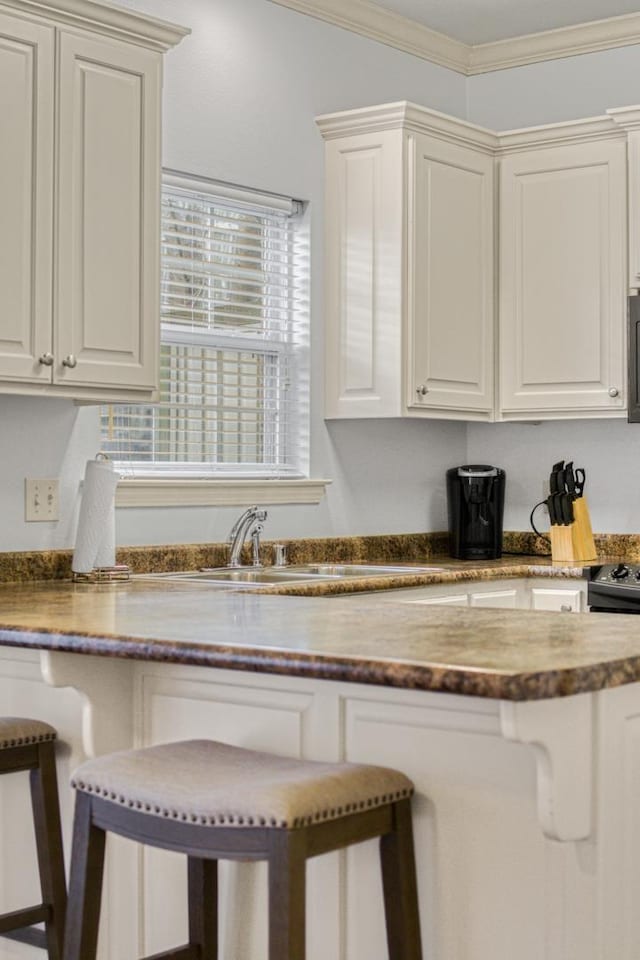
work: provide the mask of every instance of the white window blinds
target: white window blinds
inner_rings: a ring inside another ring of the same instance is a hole
[[[209,182],[165,174],[162,194],[160,403],[155,404],[106,406],[102,412],[102,447],[128,474],[182,475],[299,476],[305,473],[308,441],[308,377],[307,373],[308,309],[308,260],[298,203],[283,198],[260,195]]]

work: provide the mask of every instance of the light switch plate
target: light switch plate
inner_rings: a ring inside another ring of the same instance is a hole
[[[58,521],[59,517],[59,483],[58,478],[25,478],[25,522]]]

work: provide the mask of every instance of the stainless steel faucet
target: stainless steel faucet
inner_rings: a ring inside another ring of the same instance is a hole
[[[242,513],[231,529],[228,540],[231,545],[227,566],[234,569],[243,565],[240,559],[244,543],[249,533],[249,529],[255,522],[255,526],[250,535],[253,543],[253,566],[260,566],[259,557],[259,538],[263,523],[267,517],[267,511],[260,509],[256,506],[252,506]]]

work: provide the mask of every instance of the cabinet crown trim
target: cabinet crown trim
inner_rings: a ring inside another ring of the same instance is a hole
[[[399,129],[438,136],[492,152],[496,150],[499,141],[495,132],[444,113],[407,101],[396,102],[318,116],[316,122],[325,140],[337,139],[342,137],[393,129]]]
[[[315,118],[324,140],[329,140],[396,129],[404,131],[427,134],[485,151],[498,157],[521,150],[590,142],[601,139],[625,138],[625,128],[640,128],[640,106],[608,110],[606,115],[564,122],[504,131],[493,131],[408,101],[390,103],[323,115]]]
[[[43,17],[62,24],[79,27],[142,45],[158,51],[165,51],[176,45],[187,35],[191,33],[190,29],[162,20],[136,13],[128,9],[92,0],[1,0],[0,9],[7,8],[27,14]]]

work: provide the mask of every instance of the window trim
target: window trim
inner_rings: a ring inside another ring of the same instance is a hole
[[[327,486],[333,482],[329,479],[239,479],[218,477],[214,478],[121,478],[116,491],[116,508],[156,507],[239,506],[248,506],[256,502],[267,505],[319,504],[326,493]]]

